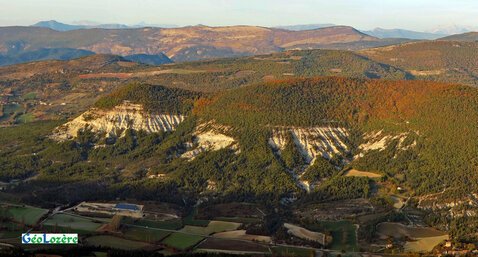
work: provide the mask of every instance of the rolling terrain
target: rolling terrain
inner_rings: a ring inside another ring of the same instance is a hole
[[[466,32],[468,33],[457,34],[441,38],[440,39],[440,40],[453,41],[461,41],[470,42],[474,42],[478,41],[478,32]]]
[[[351,52],[330,50],[309,50],[305,51],[292,51],[261,56],[179,64],[169,64],[158,67],[140,64],[129,61],[122,57],[107,55],[95,55],[69,61],[45,61],[11,66],[0,68],[0,82],[2,86],[2,105],[5,110],[0,123],[5,124],[20,123],[25,121],[17,117],[29,117],[29,121],[36,120],[44,120],[61,117],[67,118],[84,111],[102,95],[109,93],[119,85],[129,82],[143,82],[201,92],[210,93],[264,81],[295,76],[309,77],[323,75],[335,75],[364,78],[409,79],[411,75],[399,69],[375,62]]]
[[[157,66],[136,63],[115,55],[94,55],[68,61],[43,61],[0,68],[2,110],[0,134],[0,186],[6,187],[0,195],[2,201],[22,203],[20,206],[7,206],[0,214],[8,225],[1,225],[14,235],[23,221],[11,217],[11,213],[32,212],[24,225],[52,230],[85,228],[84,238],[89,246],[108,245],[114,248],[149,249],[162,245],[175,251],[235,251],[249,249],[249,253],[301,251],[308,257],[312,248],[335,252],[380,252],[394,239],[394,252],[412,251],[417,252],[439,249],[448,237],[459,242],[476,242],[478,181],[475,158],[477,152],[478,90],[465,84],[474,80],[463,80],[463,76],[425,75],[424,71],[443,68],[448,72],[472,71],[474,43],[436,41],[414,43],[356,52],[337,50],[294,50],[248,57],[168,64]],[[135,220],[123,219],[114,233],[113,217],[90,217],[70,207],[86,202],[134,201],[151,208],[162,203],[171,205],[173,220],[159,220],[157,213],[146,213],[146,218]],[[45,217],[39,216],[58,206],[70,206]],[[31,204],[44,209],[30,207],[23,204]]]
[[[135,54],[157,54],[164,53],[174,61],[186,61],[271,53],[289,49],[329,48],[336,49],[360,49],[370,47],[394,44],[401,41],[393,40],[383,40],[363,34],[351,27],[342,26],[330,27],[304,31],[291,31],[280,29],[250,26],[212,27],[200,26],[164,29],[160,28],[116,29],[96,29],[76,30],[61,32],[46,28],[30,27],[6,27],[0,28],[0,53],[6,53],[37,50],[44,48],[70,48],[86,50],[103,54],[112,54],[125,56]]]
[[[467,84],[477,86],[478,82],[477,78],[478,72],[476,65],[478,58],[478,43],[472,42],[465,42],[437,40],[439,41],[432,41],[408,43],[394,46],[364,50],[358,53],[364,55],[373,60],[400,68],[412,74],[418,79]]]

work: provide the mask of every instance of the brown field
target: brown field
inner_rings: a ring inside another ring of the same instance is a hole
[[[406,242],[404,246],[404,250],[407,252],[429,252],[433,250],[433,248],[444,241],[449,239],[449,235],[444,235],[440,236],[421,238],[417,238],[416,241],[412,241]]]
[[[322,244],[323,245],[325,245],[325,241],[326,237],[325,234],[317,232],[311,231],[307,229],[291,224],[285,222],[284,227],[287,228],[289,233],[297,237],[304,239],[318,242]]]
[[[355,169],[351,169],[345,173],[345,176],[350,177],[365,177],[374,178],[378,178],[382,177],[382,175],[375,173],[363,171],[360,171]]]
[[[427,227],[411,227],[398,223],[394,223],[387,222],[381,223],[377,226],[377,232],[381,239],[385,239],[391,237],[398,239],[405,239],[409,240],[404,244],[405,251],[410,252],[429,252],[436,246],[442,242],[449,239],[449,236],[445,233],[436,229]]]
[[[233,240],[229,240],[213,238],[209,238],[198,246],[198,249],[206,249],[223,250],[238,251],[261,252],[268,252],[268,247],[257,243]]]
[[[272,241],[271,237],[267,236],[254,235],[250,235],[246,234],[246,230],[235,230],[237,231],[232,231],[224,232],[213,234],[213,237],[221,238],[226,239],[236,239],[254,241],[258,241],[262,242],[269,243]]]
[[[415,238],[429,237],[442,236],[447,234],[443,232],[429,227],[410,227],[399,223],[385,222],[377,225],[377,229],[378,233],[384,236],[389,237],[400,238],[404,237]]]

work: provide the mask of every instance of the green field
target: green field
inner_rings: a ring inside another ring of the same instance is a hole
[[[313,228],[323,232],[327,231],[331,232],[333,239],[332,243],[327,247],[334,250],[341,250],[354,252],[359,250],[357,243],[356,230],[356,226],[349,221],[343,220],[341,221],[320,221],[319,225]]]
[[[152,229],[142,228],[133,227],[129,227],[123,230],[124,236],[125,238],[138,241],[151,242],[157,242],[162,240],[171,234],[171,232],[164,231]]]
[[[134,250],[143,248],[149,246],[149,244],[141,242],[133,241],[120,238],[111,236],[107,236],[104,235],[100,236],[95,236],[87,238],[86,241],[88,245],[96,246],[109,247],[117,249],[128,250]]]
[[[0,239],[12,238],[21,236],[22,231],[22,226],[18,224],[9,222],[0,222]]]
[[[22,106],[18,104],[5,104],[7,105],[3,105],[3,116],[0,117],[0,121],[3,121],[9,119],[10,117],[11,116],[23,110]]]
[[[210,235],[214,233],[221,232],[237,230],[238,228],[241,224],[240,223],[236,223],[220,221],[211,221],[208,225],[207,227],[191,226],[188,225],[184,227],[184,228],[180,230],[182,232],[194,234],[205,235]]]
[[[37,98],[37,93],[35,92],[31,92],[24,94],[23,97],[24,100],[33,100]]]
[[[260,218],[248,217],[216,217],[215,220],[222,221],[230,222],[245,223],[257,223],[261,221],[261,219]]]
[[[27,225],[34,225],[38,222],[40,218],[48,212],[48,210],[32,207],[9,206],[7,206],[4,209],[5,206],[2,206],[2,210],[0,210],[0,216],[14,220],[14,221],[19,223],[23,223]]]
[[[29,123],[34,121],[35,119],[34,115],[31,113],[25,113],[27,114],[23,114],[16,118],[16,123]]]
[[[277,256],[282,256],[301,257],[306,257],[315,256],[315,250],[311,249],[301,248],[279,246],[272,248],[272,250],[273,254]]]
[[[182,222],[182,221],[178,219],[176,220],[162,221],[158,221],[145,219],[141,219],[139,220],[127,217],[124,217],[122,221],[123,224],[129,224],[133,225],[140,226],[155,228],[171,230],[177,230],[183,227]]]
[[[162,243],[168,246],[176,249],[183,250],[189,249],[189,248],[194,246],[200,242],[204,239],[204,237],[198,236],[188,235],[180,233],[173,233],[164,240],[163,239]]]
[[[66,229],[69,231],[72,230],[74,231],[89,232],[97,230],[103,223],[93,221],[89,219],[69,215],[65,214],[57,214],[48,219],[43,225],[49,228],[56,228],[54,227]]]
[[[199,226],[206,227],[209,223],[211,221],[207,220],[199,220],[195,219],[195,217],[197,213],[197,209],[194,209],[190,214],[183,219],[183,223],[186,225],[195,226]]]

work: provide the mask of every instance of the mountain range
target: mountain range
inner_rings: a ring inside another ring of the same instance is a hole
[[[340,49],[360,49],[395,44],[408,41],[403,39],[381,39],[367,35],[351,27],[343,26],[330,27],[313,30],[297,31],[251,26],[212,27],[202,26],[187,27],[166,29],[160,28],[114,29],[88,29],[65,31],[56,31],[48,28],[28,27],[6,27],[0,28],[0,53],[15,53],[23,51],[31,51],[46,48],[69,48],[87,50],[97,53],[112,54],[125,56],[135,54],[148,54],[153,55],[163,53],[174,61],[188,61],[269,53],[292,49],[308,49],[317,48]]]
[[[362,32],[369,35],[380,38],[404,38],[420,40],[432,40],[447,36],[448,34],[431,33],[414,31],[410,30],[400,29],[390,29],[376,28],[372,30],[362,31]]]
[[[140,23],[135,25],[115,24],[101,24],[93,22],[78,22],[74,24],[68,24],[59,22],[54,20],[48,21],[41,21],[30,26],[37,27],[48,28],[59,31],[67,31],[83,29],[93,29],[97,28],[104,29],[124,29],[131,28],[154,27],[171,28],[178,27],[175,25],[162,24],[156,25],[148,24],[144,23]]]
[[[217,27],[194,26],[174,29],[94,29],[59,32],[47,28],[17,27],[0,29],[0,44],[5,55],[20,55],[26,52],[80,49],[90,54],[73,60],[47,60],[0,67],[0,166],[1,198],[19,205],[1,205],[1,238],[6,230],[16,237],[27,228],[75,232],[88,221],[92,228],[81,236],[87,251],[104,251],[104,246],[95,248],[94,239],[113,243],[112,249],[125,242],[138,244],[142,251],[164,247],[183,252],[205,249],[248,252],[252,246],[267,254],[279,247],[300,248],[303,256],[312,256],[323,247],[337,255],[349,252],[445,252],[444,241],[451,239],[458,248],[478,241],[478,178],[476,156],[478,149],[478,101],[477,42],[471,42],[466,34],[449,39],[416,41],[379,47],[370,47],[388,42],[344,26],[300,31],[245,26]],[[94,202],[103,204],[130,201],[149,208],[141,218],[121,218],[116,232],[110,232],[114,218],[102,213],[83,212],[72,206]],[[52,210],[33,209],[42,216],[30,223],[9,213],[31,205]],[[187,248],[179,236],[196,238]],[[142,64],[156,61],[167,62],[160,66]],[[226,239],[219,237],[233,223]],[[355,49],[309,49],[318,47]],[[170,63],[167,55],[180,62]],[[394,249],[383,250],[390,243]]]

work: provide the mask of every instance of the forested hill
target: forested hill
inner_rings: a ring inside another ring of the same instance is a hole
[[[152,85],[135,83],[131,83],[116,90],[110,94],[102,97],[95,103],[95,107],[102,109],[110,109],[121,104],[126,101],[142,105],[145,111],[152,113],[186,114],[191,110],[195,99],[199,98],[200,93],[179,89],[166,87],[158,85]]]
[[[195,110],[200,117],[233,127],[241,137],[250,139],[251,135],[243,135],[255,129],[270,129],[280,126],[304,127],[323,126],[338,126],[357,131],[361,137],[369,133],[389,133],[393,135],[416,135],[416,147],[401,152],[394,148],[383,151],[377,151],[369,157],[364,157],[357,165],[363,169],[385,172],[391,177],[398,177],[398,183],[404,183],[415,191],[421,193],[438,192],[448,187],[459,185],[466,190],[478,190],[476,165],[466,160],[474,159],[478,149],[478,142],[470,139],[478,137],[478,129],[475,125],[478,121],[478,90],[467,86],[454,85],[419,81],[392,81],[349,79],[330,77],[321,78],[284,80],[255,85],[227,91],[208,101],[201,101],[196,104]]]

